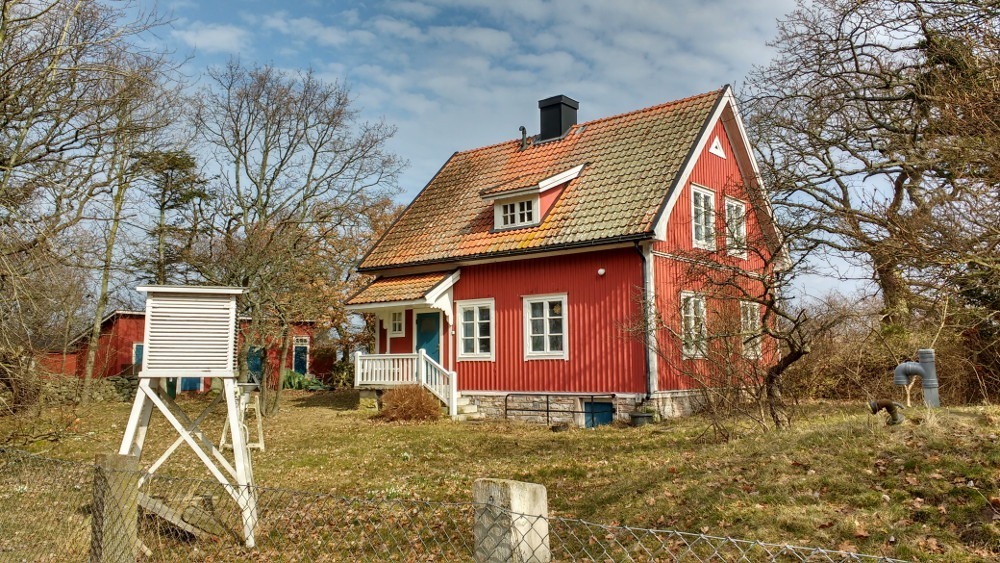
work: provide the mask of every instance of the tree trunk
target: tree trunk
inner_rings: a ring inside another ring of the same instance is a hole
[[[898,261],[880,252],[872,252],[875,280],[882,292],[883,300],[883,326],[889,326],[893,325],[902,326],[906,325],[910,315],[909,298],[909,291],[901,273]]]

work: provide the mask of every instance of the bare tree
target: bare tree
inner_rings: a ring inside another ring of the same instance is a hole
[[[926,248],[916,246],[928,221],[953,202],[962,200],[966,183],[957,181],[956,171],[971,172],[977,168],[973,163],[959,164],[958,155],[972,152],[950,150],[975,141],[978,132],[963,126],[976,121],[963,107],[954,91],[964,80],[956,80],[956,66],[950,56],[968,49],[970,38],[997,31],[999,3],[922,0],[822,0],[803,2],[779,24],[775,60],[750,74],[744,95],[750,115],[749,128],[777,203],[828,252],[846,259],[859,259],[868,267],[883,296],[885,325],[907,325],[914,305],[924,307],[912,273],[925,265]],[[977,106],[983,97],[995,100],[996,86],[983,83],[989,94],[973,94],[967,107]],[[986,163],[991,152],[982,150],[976,160]]]
[[[115,182],[113,175],[117,139],[135,132],[135,121],[119,119],[135,92],[151,81],[162,63],[162,56],[138,45],[141,35],[157,24],[155,20],[128,3],[112,4],[95,0],[5,0],[0,3],[0,171],[0,306],[3,318],[21,322],[26,318],[20,313],[29,301],[43,298],[27,284],[25,276],[37,272],[67,249],[59,237],[88,220],[95,200],[108,193]],[[18,336],[31,335],[30,327],[0,324],[0,341],[7,354],[33,356],[33,342]]]
[[[280,342],[287,353],[291,322],[330,304],[328,293],[308,290],[329,279],[330,269],[317,268],[324,256],[337,256],[336,245],[350,234],[358,215],[395,189],[395,180],[402,163],[384,147],[394,130],[385,124],[360,122],[345,86],[320,81],[311,72],[289,73],[268,66],[248,68],[235,61],[209,74],[211,85],[202,91],[195,121],[201,139],[214,158],[219,171],[210,218],[211,233],[193,247],[192,262],[203,278],[213,283],[242,286],[250,289],[243,305],[253,327],[239,355],[244,368],[247,349]],[[277,391],[264,407],[268,413],[277,408]],[[272,385],[280,392],[280,373]]]

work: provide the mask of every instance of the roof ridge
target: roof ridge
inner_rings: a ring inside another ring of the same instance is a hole
[[[648,107],[597,118],[584,122],[573,125],[566,133],[563,138],[570,136],[572,131],[599,123],[662,109],[668,106],[686,103],[702,98],[717,97],[726,90],[727,86],[710,91],[685,97],[680,99],[665,102]],[[518,138],[514,138],[475,148],[460,151],[456,151],[455,155],[465,155],[495,148],[509,144],[522,142]]]

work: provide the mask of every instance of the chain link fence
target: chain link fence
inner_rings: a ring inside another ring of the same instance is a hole
[[[570,518],[525,515],[489,504],[423,502],[382,497],[365,499],[261,487],[247,493],[255,495],[258,520],[254,535],[255,547],[245,548],[239,505],[218,482],[155,476],[147,479],[138,471],[50,459],[14,450],[0,449],[0,561],[251,561],[545,561],[814,562],[892,562],[898,560],[843,552],[764,543],[699,534],[603,525]]]

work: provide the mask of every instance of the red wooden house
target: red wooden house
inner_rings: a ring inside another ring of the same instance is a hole
[[[105,316],[101,323],[101,332],[95,359],[94,378],[103,378],[118,375],[136,375],[142,360],[146,312],[117,310]],[[309,322],[299,322],[292,326],[292,350],[285,362],[285,369],[305,373],[322,373],[330,371],[329,361],[319,362],[312,353],[312,343],[315,336],[316,324]],[[42,367],[51,373],[83,377],[88,349],[87,337],[91,331],[86,330],[69,343],[65,352],[49,351],[41,360]],[[270,346],[265,350],[254,350],[248,356],[248,369],[254,373],[262,372],[265,359],[273,374],[278,373],[277,368],[280,363],[280,347]],[[206,391],[211,389],[211,379],[185,378],[180,382],[179,391]]]
[[[692,265],[747,272],[746,280],[768,274],[767,262],[779,245],[732,90],[727,88],[625,114],[577,124],[577,102],[562,95],[540,101],[540,134],[485,147],[454,154],[360,263],[359,271],[377,278],[347,302],[354,311],[374,314],[378,320],[375,350],[356,357],[356,386],[378,389],[420,381],[450,406],[453,415],[476,410],[488,416],[528,415],[541,420],[572,419],[588,425],[611,420],[644,404],[656,406],[665,417],[691,410],[694,383],[687,370],[699,370],[706,361],[705,334],[713,329],[709,313],[714,310],[702,279],[690,276]],[[650,321],[655,316],[667,325],[657,336],[659,353],[623,328]],[[738,305],[743,332],[760,330],[761,312],[753,301]],[[760,357],[759,339],[744,339],[744,356]],[[748,253],[748,240],[765,242]]]

